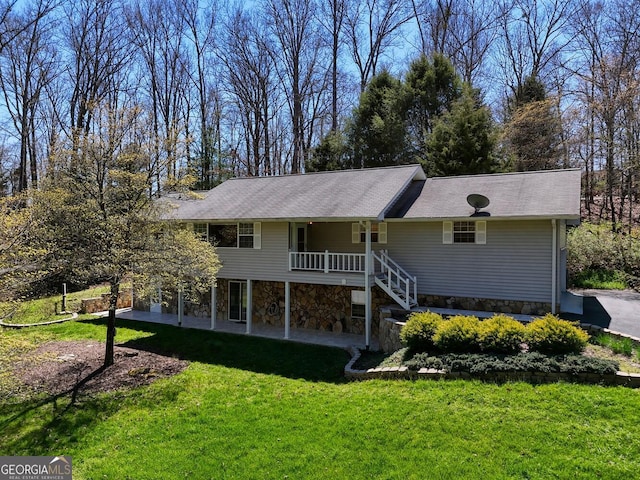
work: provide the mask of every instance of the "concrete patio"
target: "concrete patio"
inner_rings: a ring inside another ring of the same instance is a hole
[[[285,339],[284,327],[280,327],[254,322],[251,326],[251,332],[247,334],[247,327],[246,323],[216,320],[215,329],[211,328],[211,319],[205,318],[183,316],[181,328],[185,328],[214,331],[242,335],[252,335],[252,336],[333,347],[346,348],[353,346],[364,349],[365,345],[364,335],[360,335],[345,333],[338,333],[300,328],[291,328],[289,338]],[[117,318],[145,322],[178,326],[178,315],[162,313],[162,314],[129,309],[117,310]],[[375,351],[380,349],[377,338],[372,338],[370,349]],[[101,316],[106,316],[106,312],[101,312]]]

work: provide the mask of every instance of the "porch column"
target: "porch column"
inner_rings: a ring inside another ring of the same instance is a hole
[[[290,336],[290,282],[286,280],[285,285],[285,329],[284,338],[289,340]]]
[[[247,304],[246,309],[247,307],[246,318],[246,334],[252,334],[252,282],[249,278],[247,281]]]
[[[365,345],[367,350],[369,350],[371,337],[371,317],[372,319],[371,304],[370,268],[371,262],[371,222],[367,219],[366,224],[365,243],[366,247],[365,252],[365,324]]]
[[[214,331],[216,327],[217,315],[217,288],[215,284],[211,288],[211,322],[210,329]]]

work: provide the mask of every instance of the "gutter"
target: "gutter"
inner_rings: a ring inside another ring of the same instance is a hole
[[[551,313],[556,314],[557,293],[557,219],[552,219],[552,279],[551,286],[552,284],[551,301]]]

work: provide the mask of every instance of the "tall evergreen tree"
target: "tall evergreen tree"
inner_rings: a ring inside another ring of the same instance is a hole
[[[356,168],[375,167],[401,164],[407,162],[406,123],[406,97],[401,81],[393,76],[387,70],[373,77],[361,96],[358,107],[354,110],[353,117],[347,128],[347,137],[351,150],[351,159],[348,166]]]
[[[495,138],[491,114],[488,108],[482,105],[470,87],[466,86],[462,96],[453,102],[450,110],[437,117],[434,123],[433,130],[426,143],[426,157],[427,163],[436,175],[455,175],[485,173],[491,173],[499,167],[493,154],[495,143]]]
[[[491,172],[496,168],[492,153],[495,142],[493,138],[493,124],[489,110],[480,100],[478,92],[474,92],[470,85],[463,82],[448,59],[441,54],[435,54],[430,58],[422,56],[411,64],[405,83],[408,98],[407,129],[414,157],[420,161],[429,175],[454,175]]]
[[[505,127],[505,141],[512,156],[513,168],[518,171],[538,170],[560,168],[562,161],[562,152],[561,123],[556,111],[553,99],[548,97],[543,83],[536,76],[529,76],[523,83],[510,100],[508,108],[508,120]]]

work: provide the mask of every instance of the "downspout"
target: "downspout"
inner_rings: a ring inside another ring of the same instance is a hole
[[[554,314],[556,313],[557,296],[557,223],[556,219],[552,219],[552,286],[551,299],[552,303],[551,308],[551,313]]]
[[[365,237],[366,241],[365,258],[365,333],[365,342],[366,350],[369,350],[371,337],[371,319],[372,315],[371,300],[370,272],[371,258],[371,223],[368,219],[366,222],[366,232]]]

